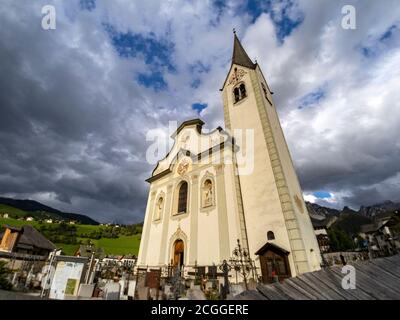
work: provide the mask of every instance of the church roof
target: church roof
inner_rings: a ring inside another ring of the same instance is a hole
[[[255,69],[256,65],[249,57],[241,44],[236,34],[236,32],[234,32],[234,43],[232,59],[232,64],[235,64],[243,66],[248,68]]]
[[[184,157],[190,158],[193,163],[201,163],[202,159],[209,159],[209,157],[215,153],[226,152],[223,150],[230,150],[233,152],[237,152],[238,148],[233,137],[231,136],[220,127],[210,132],[202,132],[203,121],[199,119],[192,119],[183,122],[171,136],[175,140],[172,148],[163,159],[159,160],[150,178],[145,180],[150,183],[159,179],[172,172],[174,165]]]
[[[242,45],[236,34],[235,30],[234,33],[234,41],[232,59],[230,69],[231,70],[234,64],[238,65],[252,69],[256,69],[257,65],[257,63],[253,63],[252,61],[247,54]],[[229,71],[226,77],[223,85],[220,91],[224,88],[229,76],[230,72],[231,71]]]
[[[171,138],[175,138],[182,130],[184,128],[187,126],[196,125],[197,130],[200,134],[201,130],[201,129],[204,124],[204,122],[200,119],[197,118],[195,119],[188,120],[183,122],[171,136]]]

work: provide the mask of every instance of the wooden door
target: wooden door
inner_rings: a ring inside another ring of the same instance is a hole
[[[182,266],[184,263],[184,244],[182,240],[176,240],[174,244],[174,253],[173,262],[173,266]]]
[[[283,254],[276,253],[271,251],[267,251],[262,255],[259,256],[260,258],[261,269],[263,281],[265,283],[272,283],[277,276],[280,282],[286,278],[290,277],[290,272],[287,255]]]

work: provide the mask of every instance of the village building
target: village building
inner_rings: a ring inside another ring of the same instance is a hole
[[[330,251],[329,240],[327,223],[326,219],[322,220],[318,220],[312,219],[312,223],[314,228],[315,235],[317,239],[321,254],[326,253]]]
[[[78,249],[75,253],[75,256],[80,257],[85,257],[90,258],[93,254],[96,259],[103,259],[105,256],[104,249],[100,247],[95,247],[91,245],[80,245]]]
[[[14,289],[20,290],[23,289],[25,290],[31,287],[40,287],[40,273],[48,258],[50,253],[56,248],[54,244],[47,239],[38,231],[30,225],[25,225],[20,227],[16,227],[5,225],[5,232],[0,235],[0,260],[6,262],[6,266],[11,272],[8,279]]]
[[[5,225],[5,231],[1,239],[0,248],[0,252],[17,253],[21,254],[41,256],[46,257],[56,248],[54,244],[46,238],[38,231],[34,227],[27,225],[20,227],[16,227]]]
[[[373,258],[392,255],[398,253],[400,250],[400,215],[399,211],[389,212],[383,213],[374,218],[374,223],[362,225],[360,234],[361,238],[367,241],[369,251],[372,259]]]
[[[137,265],[141,268],[171,266],[193,271],[194,266],[215,266],[232,257],[232,253],[239,244],[261,272],[262,281],[269,282],[276,276],[286,278],[320,269],[321,257],[318,242],[303,197],[302,192],[283,133],[270,89],[258,63],[252,63],[235,33],[231,67],[222,88],[225,130],[220,127],[211,132],[203,132],[203,121],[196,119],[183,122],[172,136],[175,144],[165,158],[160,160],[149,178],[150,188]]]

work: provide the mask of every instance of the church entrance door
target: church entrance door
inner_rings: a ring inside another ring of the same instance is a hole
[[[176,266],[181,267],[184,263],[184,242],[181,240],[179,239],[174,242],[174,245],[173,250],[174,248],[173,257],[173,266],[176,267]]]

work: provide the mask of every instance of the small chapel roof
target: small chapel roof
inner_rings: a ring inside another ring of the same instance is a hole
[[[290,254],[290,252],[284,249],[277,245],[270,242],[268,242],[256,252],[255,255],[260,255],[266,252],[266,251],[270,251],[280,254],[278,253],[282,253],[286,255]]]

